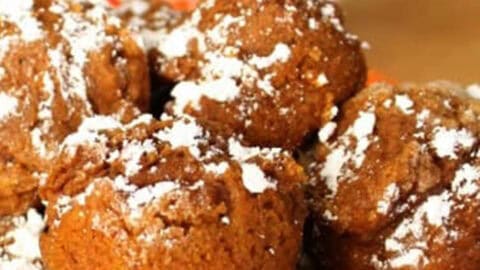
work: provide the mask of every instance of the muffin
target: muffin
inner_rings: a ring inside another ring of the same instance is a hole
[[[432,84],[424,86],[407,85],[399,87],[382,84],[377,84],[363,90],[343,106],[337,121],[326,124],[318,133],[319,141],[309,171],[311,176],[309,194],[317,225],[317,252],[322,255],[328,269],[475,269],[479,267],[480,250],[476,238],[479,222],[474,216],[479,204],[475,199],[478,179],[477,170],[477,140],[480,131],[478,123],[479,115],[478,105],[463,95],[457,93],[457,88],[444,84]]]
[[[149,107],[149,85],[146,58],[142,50],[127,30],[122,27],[119,20],[109,16],[99,7],[90,7],[61,0],[26,0],[28,1],[4,2],[0,3],[0,101],[2,105],[0,112],[0,148],[2,152],[0,170],[0,215],[24,212],[35,197],[39,181],[43,179],[58,146],[67,135],[76,129],[83,119],[96,113],[103,114],[115,114],[118,119],[128,121]]]
[[[169,105],[168,112],[175,115],[187,114],[194,117],[211,132],[227,138],[232,135],[240,136],[243,142],[252,146],[294,148],[302,144],[306,136],[330,120],[336,110],[335,104],[345,100],[363,86],[365,78],[365,65],[359,39],[345,31],[339,9],[332,3],[321,1],[279,0],[259,1],[249,0],[235,1],[217,0],[200,2],[199,7],[161,39],[158,48],[158,73],[165,81],[178,82],[172,91],[173,102]]]
[[[160,122],[143,115],[129,125],[123,125],[111,118],[97,117],[85,121],[77,132],[66,139],[51,175],[41,190],[42,198],[47,201],[47,229],[41,238],[41,247],[44,263],[48,269],[293,269],[296,263],[301,243],[303,221],[305,214],[302,188],[305,178],[303,171],[288,154],[279,149],[247,148],[232,138],[227,145],[218,144],[193,119],[185,118]]]

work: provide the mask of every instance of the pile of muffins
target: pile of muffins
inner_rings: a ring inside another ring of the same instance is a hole
[[[0,0],[0,270],[127,269],[374,269],[480,269],[480,141],[480,86],[463,87],[450,82],[394,86],[382,82],[366,86],[367,69],[361,49],[367,45],[345,29],[341,12],[335,3],[318,0],[202,0],[192,12],[176,12],[161,0],[123,0],[115,9],[102,0]]]

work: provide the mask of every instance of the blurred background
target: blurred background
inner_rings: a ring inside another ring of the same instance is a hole
[[[371,49],[366,52],[370,67],[388,77],[398,81],[421,82],[444,79],[457,81],[466,84],[480,82],[480,0],[337,0],[344,9],[347,26],[351,31],[370,43]],[[184,8],[191,6],[197,0],[166,0]]]
[[[366,52],[371,67],[389,77],[394,78],[399,81],[406,81],[423,82],[431,80],[446,79],[458,81],[467,84],[480,81],[480,0],[341,0],[340,3],[344,10],[347,25],[351,32],[355,33],[370,43],[371,49]]]

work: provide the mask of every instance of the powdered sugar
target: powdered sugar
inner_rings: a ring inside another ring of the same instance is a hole
[[[33,209],[30,209],[25,216],[13,217],[12,221],[14,228],[6,233],[5,235],[0,237],[0,242],[10,243],[0,248],[0,252],[2,255],[0,258],[0,269],[11,270],[42,270],[41,259],[41,255],[39,245],[39,240],[40,234],[45,226],[43,217]]]
[[[70,46],[70,53],[72,56],[72,63],[70,66],[69,76],[67,78],[67,83],[71,88],[72,93],[83,100],[87,100],[87,86],[84,77],[83,70],[88,60],[88,54],[99,50],[106,44],[111,41],[111,37],[107,37],[105,30],[105,24],[95,14],[99,12],[104,13],[104,10],[99,7],[95,7],[94,9],[88,10],[86,14],[88,18],[94,21],[93,23],[74,13],[63,13],[63,24],[60,33]]]
[[[456,195],[461,197],[463,196],[467,197],[468,196],[473,196],[477,194],[480,190],[479,182],[480,178],[480,168],[473,166],[469,164],[464,164],[456,173],[454,179],[452,183],[452,190]]]
[[[262,193],[268,189],[276,189],[276,183],[268,179],[267,178],[264,173],[257,165],[248,163],[241,164],[242,172],[242,178],[245,188],[249,191],[254,194],[258,193]]]
[[[395,98],[395,103],[396,107],[400,109],[404,114],[409,115],[414,113],[414,109],[413,108],[414,104],[413,102],[408,95],[404,94],[402,95],[396,95]]]
[[[142,167],[140,163],[142,156],[151,153],[156,152],[156,149],[153,140],[149,139],[141,142],[137,141],[127,142],[129,141],[124,141],[122,150],[120,154],[120,159],[122,160],[125,167],[125,176],[129,177],[135,175],[140,171]]]
[[[34,17],[32,13],[33,7],[33,0],[12,1],[6,0],[0,0],[0,16],[16,25],[20,31],[21,39],[27,42],[31,42],[39,39],[43,36],[43,32],[40,25],[39,21]]]
[[[367,111],[360,112],[358,117],[350,128],[336,141],[329,145],[328,146],[331,150],[322,166],[322,170],[320,171],[320,175],[331,192],[332,197],[336,194],[340,179],[352,177],[351,172],[351,167],[356,168],[360,168],[365,158],[365,152],[368,148],[372,140],[371,135],[373,132],[376,120],[374,110],[373,108]],[[355,143],[354,151],[352,151],[347,148]],[[355,138],[354,142],[350,138]]]
[[[174,190],[179,188],[179,186],[176,182],[167,181],[165,182],[159,182],[153,185],[144,187],[136,190],[130,194],[128,200],[127,198],[127,203],[130,209],[134,212],[142,206],[153,201]]]
[[[200,142],[203,138],[204,132],[202,128],[192,121],[188,123],[181,121],[176,121],[170,129],[160,131],[154,135],[157,139],[162,140],[169,143],[173,147],[171,148],[187,147],[192,155],[199,158],[200,154],[200,150],[198,148]]]
[[[450,194],[447,191],[439,195],[435,195],[428,198],[415,212],[412,218],[407,218],[398,226],[394,232],[385,242],[385,250],[394,254],[392,257],[385,262],[390,268],[397,269],[404,267],[421,267],[428,264],[429,260],[425,253],[428,248],[427,237],[427,230],[429,226],[444,228],[449,219],[453,204]]]
[[[272,83],[275,73],[259,72],[258,70],[266,69],[278,63],[286,63],[291,57],[292,52],[290,46],[282,42],[276,43],[270,54],[266,56],[252,55],[241,55],[239,50],[240,40],[233,41],[228,39],[230,34],[245,27],[249,14],[242,13],[237,16],[219,13],[214,18],[214,24],[206,29],[199,30],[202,17],[203,4],[189,16],[190,17],[165,36],[164,40],[158,48],[165,59],[170,60],[186,56],[194,52],[193,45],[197,46],[196,51],[204,57],[198,61],[200,74],[199,79],[179,83],[171,94],[175,98],[174,109],[175,115],[181,115],[189,104],[194,110],[200,110],[200,100],[203,96],[219,103],[230,103],[234,101],[241,103],[242,109],[242,117],[248,125],[248,116],[255,110],[254,105],[242,99],[242,89],[248,90],[255,86],[265,94],[275,96],[276,90]],[[232,46],[232,42],[238,43]]]
[[[337,124],[334,122],[327,122],[329,123],[325,124],[319,132],[318,135],[319,141],[322,143],[326,143],[331,136],[332,136],[335,131],[336,127],[337,129]]]
[[[471,97],[476,99],[480,99],[480,85],[476,84],[471,84],[473,85],[469,85],[466,89],[467,94]]]
[[[1,91],[0,96],[0,105],[1,103],[0,112],[0,121],[4,121],[8,118],[16,114],[18,109],[18,100],[17,98],[7,94]]]
[[[434,136],[431,142],[432,147],[436,150],[437,155],[442,158],[457,159],[457,151],[463,149],[468,149],[472,147],[476,140],[471,133],[471,132],[465,129],[455,130],[457,129],[448,129],[444,127],[438,127],[434,129]]]
[[[329,22],[334,26],[336,30],[340,32],[344,32],[345,30],[340,20],[336,15],[336,9],[334,5],[330,3],[326,3],[321,9],[322,19]]]
[[[382,200],[378,202],[377,207],[377,212],[383,215],[387,214],[391,207],[392,203],[399,199],[400,191],[398,186],[394,183],[393,183],[386,187]]]
[[[279,63],[283,63],[287,62],[291,55],[291,51],[290,48],[285,44],[283,43],[279,43],[275,45],[273,52],[269,56],[263,57],[253,56],[249,61],[250,64],[255,66],[260,69],[264,69],[269,67],[278,62]]]
[[[226,102],[234,99],[239,95],[240,90],[233,79],[224,78],[216,80],[197,83],[193,82],[182,82],[176,85],[171,94],[176,99],[174,110],[177,115],[183,114],[184,109],[189,105],[196,109],[199,109],[199,102],[201,97],[203,96],[219,102]]]
[[[217,175],[221,175],[225,173],[228,169],[229,168],[229,164],[226,162],[221,162],[217,164],[215,163],[210,163],[205,165],[204,167],[206,171]]]
[[[272,148],[250,147],[246,147],[242,145],[239,141],[231,137],[228,142],[228,151],[230,156],[235,160],[242,162],[246,161],[256,156],[259,156],[268,159],[272,160],[282,154],[283,150],[280,148]]]
[[[201,15],[199,9],[192,14],[190,19],[185,21],[183,24],[176,28],[167,35],[161,36],[161,39],[154,43],[158,44],[157,50],[161,52],[166,59],[171,59],[186,56],[189,50],[189,46],[194,38],[198,41],[197,45],[200,51],[205,51],[205,44],[203,40],[204,37],[202,33],[198,30],[197,26],[201,18]]]
[[[328,84],[329,82],[329,81],[325,73],[321,73],[321,75],[320,73],[315,81],[315,85],[318,87],[322,87]]]

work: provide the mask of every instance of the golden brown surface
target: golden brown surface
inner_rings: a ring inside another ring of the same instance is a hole
[[[204,125],[214,132],[228,136],[232,134],[241,134],[246,142],[252,145],[294,147],[300,145],[308,134],[330,119],[333,106],[347,98],[364,85],[365,67],[358,40],[343,29],[338,7],[322,1],[284,1],[274,0],[261,2],[250,0],[240,1],[216,1],[212,7],[207,0],[167,36],[159,48],[161,68],[160,72],[163,77],[175,81],[185,80],[175,87],[172,94],[175,100],[171,108],[175,114],[187,113],[194,116]]]
[[[250,150],[260,154],[237,155],[249,150],[231,141],[228,147],[231,158],[209,141],[209,137],[191,120],[180,120],[160,122],[144,118],[135,124],[106,130],[95,130],[95,124],[91,127],[83,126],[78,133],[68,138],[62,155],[56,162],[55,170],[42,190],[42,197],[48,200],[48,229],[41,239],[41,246],[44,262],[48,269],[270,269],[292,269],[296,263],[301,242],[304,211],[301,185],[304,178],[302,169],[287,155],[276,150]],[[267,179],[269,183],[266,189],[253,192],[244,181],[253,181],[258,184]],[[258,174],[248,174],[247,167],[253,167],[266,179],[258,179]],[[183,141],[189,143],[179,145],[178,136],[181,131],[185,132]]]
[[[316,155],[317,162],[311,165],[313,206],[319,228],[318,252],[324,255],[329,269],[475,269],[479,267],[480,250],[476,238],[479,223],[474,214],[478,209],[479,166],[476,160],[479,116],[478,104],[463,95],[454,94],[458,90],[456,86],[438,83],[425,86],[414,86],[394,87],[386,85],[375,85],[362,91],[343,106],[338,121],[338,127],[330,140],[321,142],[318,147]]]
[[[83,117],[96,113],[105,114],[117,114],[126,122],[143,110],[149,109],[149,86],[145,55],[128,31],[121,27],[118,20],[106,16],[103,10],[98,7],[88,8],[62,1],[37,0],[33,2],[33,7],[29,1],[12,3],[8,8],[2,6],[0,24],[0,95],[3,108],[0,123],[0,149],[2,149],[2,174],[0,201],[0,214],[20,213],[28,208],[30,200],[35,199],[36,187],[48,168],[58,146],[65,136],[76,129]]]

